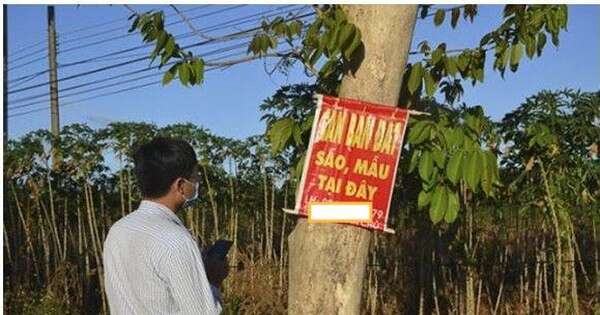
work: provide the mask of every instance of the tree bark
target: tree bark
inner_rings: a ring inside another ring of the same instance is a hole
[[[309,224],[301,218],[289,238],[289,293],[288,300],[289,314],[360,314],[361,296],[371,234],[368,230],[348,225],[320,224]],[[396,105],[399,97],[403,74],[409,50],[416,18],[417,5],[349,5],[343,7],[349,18],[361,30],[364,46],[362,63],[354,73],[345,76],[342,81],[340,96],[383,104]]]

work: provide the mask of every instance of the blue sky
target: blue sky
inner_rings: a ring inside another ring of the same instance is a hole
[[[113,121],[143,121],[163,126],[175,123],[191,122],[209,129],[218,135],[240,138],[264,132],[264,127],[258,107],[262,101],[282,85],[308,81],[301,68],[294,68],[288,76],[277,73],[271,76],[265,73],[263,61],[257,61],[207,73],[203,87],[185,88],[176,83],[163,88],[158,84],[145,88],[61,107],[61,124],[86,123],[94,128],[100,128]],[[548,44],[541,58],[523,60],[517,73],[506,72],[505,80],[492,70],[488,59],[485,83],[472,87],[466,83],[464,101],[470,105],[482,105],[492,118],[498,119],[521,103],[527,97],[543,89],[579,88],[585,91],[598,90],[600,85],[600,6],[569,6],[568,31],[561,35],[561,45],[557,48]],[[120,5],[56,5],[56,24],[60,42],[58,61],[60,65],[140,45],[142,39],[137,35],[127,36],[129,10]],[[47,69],[47,61],[43,58],[46,46],[46,6],[32,5],[8,5],[9,85],[13,90],[48,81],[47,73],[26,82],[17,82],[14,89],[11,80]],[[450,49],[477,46],[481,36],[501,23],[501,6],[480,5],[474,24],[461,19],[457,28],[452,30],[447,22],[441,27],[434,27],[431,20],[418,20],[413,39],[413,48],[421,41],[426,39],[434,46],[445,41]],[[277,13],[300,7],[288,7],[251,5],[240,7],[214,5],[201,7],[195,6],[177,6],[190,18],[198,16],[193,22],[199,29],[267,11]],[[85,88],[64,92],[63,95],[156,72],[156,76],[77,96],[60,98],[63,103],[160,79],[157,69],[134,76],[121,77],[123,73],[148,67],[147,60],[134,64],[59,83],[59,90],[80,84],[115,76],[114,80]],[[50,127],[49,110],[43,110],[32,114],[9,118],[9,137],[19,137],[32,130]],[[60,78],[132,59],[124,59],[99,61],[58,69]],[[49,88],[45,86],[9,95],[9,106],[23,105],[30,102],[10,103],[17,99],[47,92]],[[255,20],[244,24],[207,33],[214,37],[259,25]],[[198,54],[242,42],[241,41],[201,47],[193,51]],[[132,6],[135,10],[164,9],[167,15],[174,12],[167,6],[154,5],[150,6]],[[9,114],[48,107],[47,102],[20,109],[9,110]],[[173,34],[190,32],[184,23],[168,28]],[[104,39],[108,40],[100,44],[70,51],[68,49]],[[185,44],[203,41],[198,37],[193,36],[180,41]],[[212,57],[238,52],[240,57],[244,55],[246,49],[240,48]],[[118,56],[143,55],[148,49],[136,51]],[[38,57],[42,60],[12,69]],[[180,20],[177,15],[167,17],[167,22]],[[24,51],[18,50],[35,43],[41,43]],[[80,28],[95,26],[85,31]],[[44,102],[44,98],[33,99]]]

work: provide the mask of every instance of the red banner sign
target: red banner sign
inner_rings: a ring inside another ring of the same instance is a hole
[[[387,231],[387,223],[394,182],[402,144],[409,115],[408,111],[400,108],[329,96],[318,96],[318,104],[301,181],[296,201],[295,211],[298,215],[307,216],[311,203],[336,202],[372,202],[371,223],[352,223],[366,228]]]

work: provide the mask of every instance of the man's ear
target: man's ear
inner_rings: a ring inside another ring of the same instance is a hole
[[[183,193],[184,191],[184,179],[180,177],[178,177],[173,183],[171,187],[172,190]]]

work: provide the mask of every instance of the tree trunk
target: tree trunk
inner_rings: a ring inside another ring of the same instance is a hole
[[[120,165],[119,172],[119,184],[120,192],[121,208],[121,212],[123,218],[125,215],[125,202],[124,189],[125,191],[124,182],[123,163],[122,154],[118,153]]]
[[[600,259],[599,248],[599,244],[597,236],[596,221],[596,220],[595,216],[592,220],[593,237],[594,257],[595,275],[596,280],[595,284],[597,289],[600,289]]]
[[[207,191],[209,198],[210,204],[213,212],[214,226],[214,239],[215,241],[220,238],[219,229],[218,208],[216,203],[214,199],[214,194],[208,177],[208,173],[206,165],[202,164],[204,177],[206,186],[207,186]],[[204,229],[204,223],[202,228]]]
[[[289,237],[289,288],[288,305],[290,314],[360,314],[361,295],[371,233],[364,229],[347,225],[323,224],[308,224],[305,219],[301,219]],[[354,74],[345,76],[341,84],[340,96],[384,104],[396,105],[399,97],[402,78],[409,50],[416,18],[417,5],[349,5],[344,8],[350,20],[360,28],[364,45],[364,59]]]

